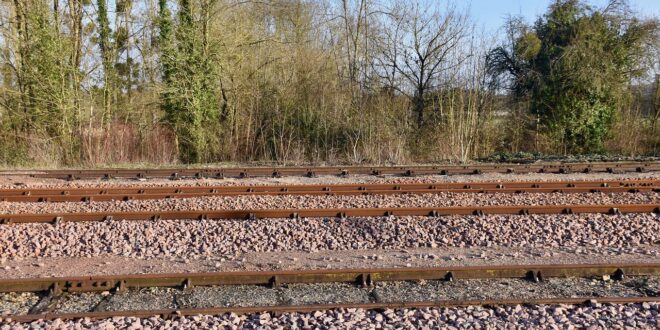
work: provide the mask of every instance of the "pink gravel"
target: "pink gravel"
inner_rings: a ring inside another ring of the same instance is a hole
[[[660,216],[652,214],[630,214],[615,216],[596,214],[577,215],[540,215],[518,216],[491,215],[486,217],[454,216],[437,218],[421,217],[324,218],[203,221],[114,221],[83,223],[39,224],[17,224],[0,227],[0,255],[8,259],[20,257],[80,257],[110,255],[149,258],[166,256],[197,257],[224,255],[230,256],[248,252],[303,251],[365,249],[394,249],[420,247],[574,247],[633,248],[639,245],[660,243]]]

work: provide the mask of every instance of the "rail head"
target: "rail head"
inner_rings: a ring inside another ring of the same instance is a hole
[[[46,291],[50,293],[42,299],[47,303],[65,292],[87,292],[115,290],[119,292],[134,288],[140,288],[158,286],[179,286],[186,288],[202,285],[267,285],[273,287],[289,283],[353,282],[359,286],[373,286],[375,281],[439,280],[452,281],[465,279],[522,278],[539,283],[549,277],[576,277],[607,276],[614,280],[621,280],[625,276],[660,276],[660,264],[642,264],[521,265],[458,267],[363,269],[250,272],[200,273],[85,276],[79,277],[5,280],[0,280],[0,292],[6,289],[17,291]],[[152,310],[124,310],[118,311],[70,313],[37,312],[25,315],[9,315],[4,322],[30,322],[35,320],[93,318],[107,318],[116,316],[145,317],[157,316],[168,318],[190,315],[207,314],[275,312],[308,312],[327,309],[348,308],[376,309],[383,308],[416,308],[484,305],[533,304],[575,304],[660,302],[660,296],[614,297],[568,297],[546,298],[467,300],[463,299],[447,300],[358,303],[259,306],[241,307],[236,306],[226,307],[172,309]]]
[[[302,270],[274,271],[222,272],[145,274],[86,276],[34,278],[0,279],[0,292],[35,292],[53,290],[72,292],[106,291],[120,288],[165,287],[229,285],[265,285],[293,283],[326,283],[330,282],[371,283],[378,281],[443,280],[511,278],[525,278],[537,281],[541,278],[560,277],[589,277],[606,275],[616,279],[625,276],[660,276],[660,264],[653,263],[629,264],[576,264],[572,265],[554,264],[509,265],[489,266],[466,266],[419,268],[381,268]]]
[[[571,214],[594,213],[617,215],[628,213],[660,213],[660,204],[620,204],[598,205],[514,205],[447,207],[400,208],[358,208],[336,209],[259,209],[176,211],[115,212],[61,213],[9,214],[0,215],[0,224],[33,223],[48,223],[57,224],[65,222],[105,221],[112,220],[140,221],[179,220],[210,220],[243,219],[252,220],[264,218],[294,218],[335,217],[343,219],[350,217],[365,217],[418,216],[436,217],[453,215],[484,216],[491,214],[506,215],[557,214]]]
[[[506,173],[551,173],[566,174],[576,172],[588,173],[599,172],[613,173],[622,172],[646,172],[660,170],[660,162],[653,160],[648,161],[592,162],[549,162],[529,164],[507,164],[503,163],[487,164],[455,165],[414,165],[392,166],[335,166],[281,167],[220,167],[140,169],[98,169],[76,170],[37,170],[32,173],[32,177],[53,178],[72,180],[87,178],[133,178],[166,177],[177,179],[184,177],[190,177],[203,178],[208,177],[223,178],[228,177],[245,178],[257,176],[264,177],[299,176],[313,177],[317,175],[328,175],[347,176],[351,174],[377,175],[390,174],[411,176],[423,174],[438,174],[442,175],[459,174]],[[12,172],[2,172],[6,175]]]
[[[421,301],[407,302],[379,303],[351,303],[273,306],[255,306],[243,307],[239,306],[225,307],[170,309],[114,311],[70,313],[51,313],[20,315],[11,315],[5,318],[5,323],[25,323],[43,320],[53,320],[57,319],[66,320],[86,319],[95,320],[116,317],[129,317],[142,318],[159,317],[165,320],[173,320],[181,317],[201,315],[222,315],[232,313],[241,315],[245,314],[266,313],[311,313],[317,311],[354,309],[374,310],[393,309],[439,308],[446,307],[487,306],[525,305],[594,305],[606,303],[611,304],[623,304],[653,302],[660,302],[660,297],[611,297],[596,296],[592,297],[570,298],[520,299],[450,300]]]

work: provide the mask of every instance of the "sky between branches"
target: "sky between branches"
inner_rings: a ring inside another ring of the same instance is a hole
[[[494,34],[503,26],[506,19],[509,15],[514,16],[523,16],[527,22],[533,23],[537,17],[545,13],[552,0],[469,0],[464,2],[464,6],[469,6],[471,15],[478,27],[482,27],[487,34]],[[629,0],[632,9],[645,17],[660,16],[660,0]],[[605,7],[610,0],[587,0],[590,4],[598,8]],[[431,0],[434,1],[443,2],[446,0]]]

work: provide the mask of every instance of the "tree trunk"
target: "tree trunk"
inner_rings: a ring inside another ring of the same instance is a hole
[[[425,106],[424,95],[424,91],[423,89],[419,89],[416,93],[413,99],[414,112],[416,115],[417,128],[422,128],[424,124],[424,110]]]

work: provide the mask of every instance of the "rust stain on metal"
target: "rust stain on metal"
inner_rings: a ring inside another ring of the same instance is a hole
[[[278,284],[293,283],[355,282],[364,274],[369,274],[373,281],[397,281],[427,279],[443,280],[450,273],[460,279],[501,278],[525,278],[529,271],[542,272],[545,277],[588,277],[624,273],[628,276],[660,275],[660,264],[652,263],[640,263],[636,264],[587,264],[565,265],[560,264],[538,265],[504,265],[453,267],[340,269],[275,271],[221,272],[158,274],[140,274],[66,277],[0,279],[0,292],[30,292],[45,291],[53,287],[59,287],[63,291],[77,292],[86,291],[105,291],[121,284],[124,288],[134,288],[160,286],[167,287],[180,287],[187,281],[201,286],[208,285],[240,285],[244,284],[261,285],[269,285],[273,278],[277,278]]]
[[[417,208],[358,208],[336,209],[264,209],[242,210],[212,210],[190,211],[156,211],[134,212],[103,212],[69,213],[1,214],[0,216],[4,224],[19,223],[39,223],[101,221],[109,219],[130,221],[159,220],[176,220],[193,219],[212,220],[235,219],[280,218],[290,218],[293,213],[298,217],[377,217],[386,215],[390,216],[432,216],[455,215],[496,214],[565,214],[596,213],[611,214],[613,209],[617,209],[619,214],[630,213],[645,213],[658,212],[660,204],[617,204],[595,205],[561,205],[513,206],[507,205],[485,206],[449,207]]]
[[[240,186],[208,186],[154,187],[138,188],[134,187],[98,188],[73,188],[65,189],[49,188],[22,190],[24,189],[0,189],[0,198],[9,202],[55,202],[108,201],[142,199],[185,198],[208,196],[269,195],[326,195],[330,192],[337,195],[358,195],[366,193],[379,194],[416,194],[446,192],[461,193],[554,193],[558,192],[567,193],[591,193],[649,192],[660,191],[660,180],[617,180],[611,181],[543,182],[508,182],[505,188],[500,182],[487,182],[473,183],[467,186],[461,183],[409,184],[360,184],[324,185],[277,185],[244,187]]]
[[[591,297],[569,298],[521,299],[460,300],[449,300],[379,303],[312,304],[306,305],[231,307],[195,308],[185,309],[138,310],[122,311],[93,312],[73,313],[49,313],[29,315],[18,315],[6,317],[14,322],[30,322],[38,320],[69,319],[79,319],[83,318],[96,319],[102,319],[114,317],[133,317],[146,318],[155,316],[165,318],[200,315],[221,315],[229,313],[244,314],[251,314],[264,312],[279,313],[308,313],[316,311],[355,308],[370,310],[376,309],[415,308],[454,307],[485,305],[489,306],[508,305],[542,304],[546,305],[561,304],[588,304],[592,302],[621,304],[651,302],[660,302],[660,297]]]
[[[85,178],[128,178],[169,177],[175,179],[182,177],[213,177],[220,178],[231,177],[244,178],[258,176],[264,177],[332,175],[345,176],[349,174],[366,174],[379,175],[386,174],[407,175],[440,174],[519,173],[561,173],[582,172],[586,173],[599,172],[627,171],[632,172],[644,172],[660,170],[660,162],[654,161],[637,162],[630,161],[626,162],[601,162],[563,163],[559,162],[526,164],[477,164],[468,166],[446,165],[412,166],[379,166],[307,167],[260,167],[238,168],[192,168],[184,169],[180,168],[160,169],[104,169],[82,170],[33,170],[31,175],[35,177],[58,178],[70,180]],[[3,175],[12,174],[12,171],[3,171]]]
[[[48,278],[0,279],[0,292],[27,292],[48,291],[57,288],[58,292],[77,292],[106,291],[114,288],[124,291],[130,288],[138,288],[160,286],[174,287],[220,285],[240,285],[244,284],[263,285],[274,287],[290,283],[352,282],[364,286],[372,286],[375,281],[398,281],[428,279],[443,280],[486,278],[525,278],[532,272],[544,277],[573,277],[618,276],[622,274],[633,276],[660,276],[660,264],[651,264],[637,263],[639,264],[514,265],[455,267],[365,269],[314,270],[250,272],[115,275]],[[208,314],[272,312],[305,312],[341,308],[360,308],[367,309],[390,308],[412,308],[480,305],[533,304],[580,304],[594,300],[604,303],[660,302],[660,297],[582,297],[577,298],[519,299],[475,300],[446,300],[384,303],[346,304],[324,304],[318,305],[230,307],[191,309],[143,310],[73,313],[62,314],[46,312],[41,314],[13,315],[7,317],[16,322],[28,322],[40,319],[106,318],[116,316],[128,316],[139,317]]]

